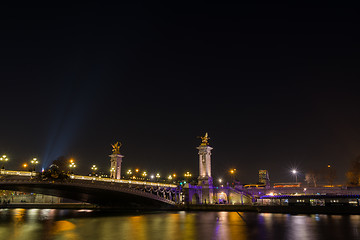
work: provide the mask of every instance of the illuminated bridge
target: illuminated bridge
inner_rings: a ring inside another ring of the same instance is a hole
[[[108,206],[127,209],[163,209],[170,208],[180,201],[180,191],[177,187],[177,185],[127,180],[121,180],[115,179],[94,177],[75,175],[71,175],[69,180],[40,180],[37,173],[33,172],[1,170],[0,181],[0,189],[42,194],[66,198],[94,204],[101,206]]]

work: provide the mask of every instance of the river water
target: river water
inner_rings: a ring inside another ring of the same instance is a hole
[[[150,240],[155,239],[168,240],[184,239],[188,240],[195,239],[304,239],[360,239],[360,215],[299,215],[243,212],[239,213],[233,212],[163,212],[140,214],[124,214],[99,212],[88,210],[20,209],[0,209],[0,239],[13,240],[38,240],[47,239],[76,240],[107,239],[115,240],[119,239]]]

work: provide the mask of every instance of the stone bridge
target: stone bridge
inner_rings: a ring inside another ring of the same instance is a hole
[[[0,180],[0,189],[42,194],[56,196],[94,204],[101,206],[108,206],[126,209],[163,209],[170,208],[180,201],[180,191],[176,185],[126,180],[121,180],[105,178],[98,178],[85,176],[73,175],[67,180],[39,180],[35,173],[19,171],[7,171],[2,173]]]

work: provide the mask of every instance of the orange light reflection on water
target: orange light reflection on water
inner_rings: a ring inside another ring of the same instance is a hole
[[[61,236],[61,238],[71,240],[75,240],[79,239],[79,238],[75,231],[76,227],[76,225],[69,221],[65,220],[60,220],[62,221],[57,221],[55,222],[51,232],[50,231],[51,236],[52,236],[56,238]]]

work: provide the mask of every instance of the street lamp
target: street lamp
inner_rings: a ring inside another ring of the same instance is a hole
[[[293,169],[291,172],[295,175],[296,181],[297,184],[297,173],[298,173],[296,169]]]
[[[2,169],[4,169],[5,162],[9,161],[8,157],[5,155],[4,155],[0,157],[0,160],[2,164]]]
[[[110,177],[116,178],[115,177],[115,169],[113,166],[110,170]]]
[[[157,173],[156,176],[157,181],[159,181],[160,175],[161,174]]]
[[[69,166],[71,170],[70,169],[71,174],[73,174],[73,170],[76,166],[76,163],[75,165],[74,160],[70,160],[70,165]]]
[[[131,178],[132,170],[130,168],[127,172],[128,178]]]
[[[142,174],[143,178],[144,176],[144,181],[146,176],[147,176],[147,172],[145,170]]]
[[[189,178],[193,175],[189,172],[187,172],[183,175],[187,178]]]
[[[26,168],[29,166],[27,165],[29,164],[25,163],[21,166],[23,166],[26,171]]]
[[[98,169],[96,165],[93,165],[91,168],[93,176],[94,174],[95,176],[97,169]]]
[[[38,158],[34,158],[31,160],[31,164],[33,165],[33,171],[36,171],[36,165],[40,162],[36,159]]]
[[[230,169],[229,173],[230,173],[232,180],[233,184],[235,184],[235,179],[236,169],[234,168],[232,169]]]

